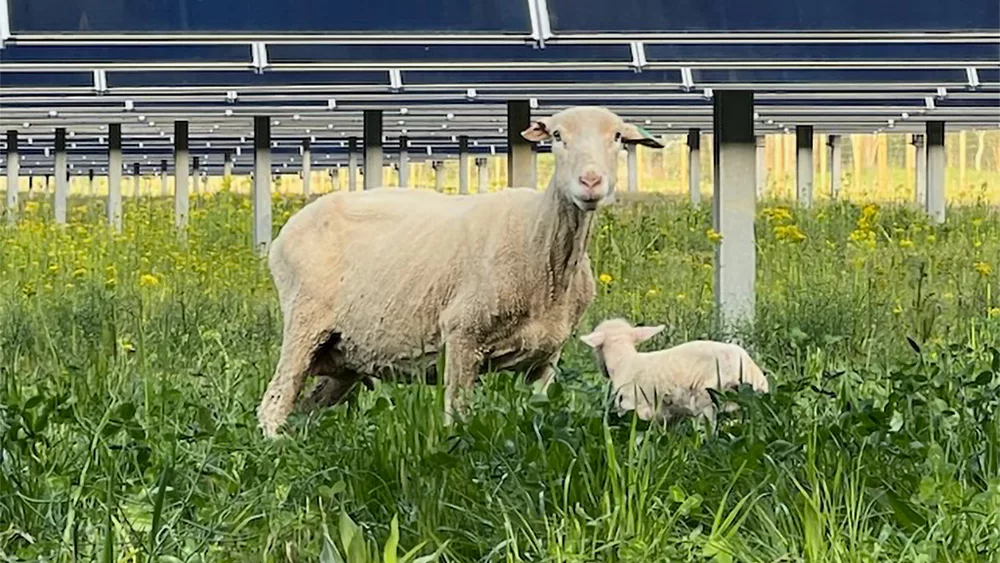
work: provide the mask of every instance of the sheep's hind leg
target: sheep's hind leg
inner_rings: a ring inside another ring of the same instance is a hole
[[[556,375],[556,367],[561,355],[561,348],[540,365],[534,367],[526,373],[526,382],[534,386],[536,393],[545,394]]]
[[[346,373],[335,375],[319,375],[312,389],[306,398],[302,400],[301,408],[302,412],[310,412],[314,410],[337,405],[346,400],[350,402],[357,395],[360,378],[351,376]]]

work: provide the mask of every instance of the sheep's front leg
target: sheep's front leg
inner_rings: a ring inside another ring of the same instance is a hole
[[[468,394],[472,391],[482,359],[473,340],[463,337],[452,336],[446,339],[444,378],[445,387],[444,410],[444,424],[449,427],[454,421],[455,413],[464,418],[468,410]]]

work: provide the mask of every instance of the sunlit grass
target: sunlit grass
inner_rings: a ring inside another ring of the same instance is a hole
[[[399,526],[399,554],[418,546],[421,557],[440,549],[450,562],[897,561],[996,561],[1000,548],[1000,218],[990,206],[953,208],[947,226],[935,227],[908,207],[822,205],[810,213],[764,202],[758,219],[758,322],[746,342],[772,380],[774,394],[761,398],[738,396],[744,407],[711,438],[687,423],[663,429],[605,415],[603,383],[582,343],[568,341],[558,383],[546,397],[532,396],[529,386],[504,375],[485,377],[471,421],[451,431],[441,426],[441,391],[435,387],[382,385],[362,398],[360,413],[340,408],[291,420],[286,441],[263,441],[253,411],[272,372],[280,339],[280,319],[267,267],[250,251],[250,205],[245,197],[223,192],[194,200],[190,230],[182,241],[173,231],[170,201],[128,200],[123,235],[104,229],[102,201],[73,200],[69,227],[53,226],[47,202],[32,200],[19,227],[0,230],[0,556],[15,561],[317,561],[337,550],[349,561],[371,561],[382,555],[395,516]],[[718,335],[712,308],[710,205],[695,209],[673,199],[652,199],[606,210],[590,250],[600,295],[582,323],[584,329],[613,314],[668,327],[649,347]],[[351,559],[341,526],[341,511],[359,525],[365,554]],[[280,225],[303,201],[276,195],[274,217]]]

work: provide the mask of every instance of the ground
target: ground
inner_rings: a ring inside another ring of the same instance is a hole
[[[171,228],[171,202],[146,199],[127,201],[126,234],[114,236],[101,227],[102,203],[74,200],[69,228],[51,226],[48,204],[29,200],[21,227],[0,229],[0,556],[9,561],[341,561],[381,561],[395,516],[400,553],[414,547],[447,562],[900,561],[998,561],[1000,555],[1000,215],[994,207],[952,208],[947,226],[933,227],[907,206],[825,204],[810,212],[770,201],[759,207],[758,322],[744,340],[772,381],[772,395],[735,397],[744,406],[711,437],[692,424],[653,428],[605,413],[605,387],[586,347],[574,339],[567,346],[557,383],[544,398],[505,373],[485,377],[471,421],[450,430],[442,426],[442,392],[436,387],[383,385],[362,397],[357,413],[341,408],[291,418],[285,440],[262,440],[253,413],[276,363],[281,321],[266,266],[249,251],[250,211],[246,197],[223,193],[195,198],[191,230],[181,242]],[[712,256],[719,236],[710,230],[710,205],[695,210],[676,199],[657,197],[604,210],[591,252],[600,292],[579,333],[610,316],[669,327],[645,349],[716,335],[712,305]],[[303,202],[283,195],[275,200],[276,228]],[[342,536],[353,534],[348,515],[364,538],[345,551]]]

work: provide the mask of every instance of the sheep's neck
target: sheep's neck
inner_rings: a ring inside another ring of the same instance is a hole
[[[621,342],[606,343],[601,349],[601,355],[610,378],[616,389],[625,384],[630,383],[632,378],[623,368],[627,362],[638,354],[634,346],[628,343]]]
[[[552,295],[560,295],[566,291],[573,276],[577,271],[586,253],[595,213],[581,210],[564,196],[553,180],[546,191],[544,201],[536,221],[535,242],[547,249],[545,253]]]

